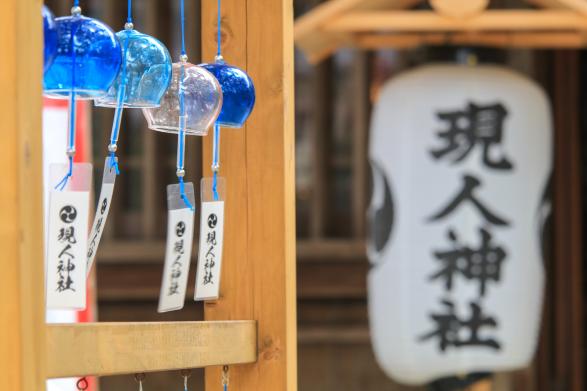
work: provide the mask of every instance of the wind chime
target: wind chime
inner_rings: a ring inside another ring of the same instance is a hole
[[[143,111],[150,129],[158,131],[177,134],[177,154],[176,175],[179,183],[167,186],[168,219],[167,240],[164,270],[162,280],[158,311],[163,312],[181,309],[184,305],[192,247],[195,206],[195,199],[193,183],[184,181],[185,173],[185,134],[205,136],[220,112],[223,97],[219,83],[213,75],[202,67],[189,63],[185,43],[185,12],[184,1],[180,0],[181,51],[179,57],[179,62],[173,64],[172,81],[161,101],[160,107],[144,109]]]
[[[83,16],[79,1],[75,0],[69,16],[55,19],[53,30],[50,16],[46,16],[48,34],[44,37],[49,43],[54,40],[52,31],[56,30],[55,51],[45,56],[47,61],[52,61],[44,75],[44,95],[56,99],[67,99],[69,103],[69,114],[66,153],[68,164],[52,164],[50,168],[50,178],[51,188],[48,215],[47,273],[46,280],[47,308],[63,308],[84,309],[86,304],[86,260],[88,246],[87,229],[89,217],[88,209],[90,198],[92,168],[90,163],[74,163],[76,148],[75,140],[76,132],[76,100],[89,100],[105,95],[117,75],[122,60],[120,43],[110,28],[98,20]],[[50,43],[44,52],[53,50]]]
[[[176,174],[178,183],[167,185],[168,217],[167,240],[164,269],[158,311],[163,312],[181,309],[184,305],[194,230],[195,196],[193,183],[185,181],[185,149],[186,135],[206,136],[210,127],[214,126],[212,177],[201,179],[201,234],[195,300],[218,298],[223,242],[225,179],[218,176],[220,165],[220,127],[241,128],[252,111],[255,101],[255,92],[252,80],[244,71],[225,62],[222,53],[221,1],[218,0],[217,53],[214,63],[195,65],[188,62],[185,41],[185,13],[184,0],[179,0],[181,43],[179,61],[172,64],[169,51],[159,40],[133,29],[132,0],[128,0],[128,13],[124,29],[116,34],[101,21],[83,16],[79,0],[75,0],[69,16],[55,19],[48,8],[43,7],[44,38],[44,95],[50,98],[69,100],[69,113],[66,151],[67,163],[51,165],[51,189],[48,213],[47,262],[47,308],[85,309],[86,275],[91,269],[110,208],[116,177],[120,172],[117,154],[123,108],[141,108],[151,130],[177,134],[177,157]],[[87,236],[92,164],[75,162],[76,100],[94,100],[96,106],[115,108],[107,156],[105,160],[101,190],[91,232]],[[228,367],[224,366],[222,384],[226,391],[228,385]],[[135,375],[141,390],[144,375]],[[186,391],[189,373],[182,371]]]
[[[160,41],[148,35],[134,29],[132,14],[132,0],[128,0],[127,13],[127,19],[123,30],[115,34],[122,45],[122,61],[120,70],[117,76],[106,95],[95,100],[95,106],[110,107],[115,109],[109,145],[107,147],[109,154],[105,163],[101,191],[90,235],[90,241],[88,249],[87,274],[90,272],[103,231],[104,225],[108,215],[114,190],[116,176],[120,173],[116,154],[123,110],[125,108],[154,108],[159,106],[161,100],[171,81],[171,58],[168,50]]]
[[[196,275],[195,300],[202,300],[215,299],[219,297],[219,293],[223,240],[225,179],[218,176],[220,168],[220,127],[237,128],[243,127],[254,106],[255,100],[255,91],[253,82],[246,72],[225,62],[222,53],[222,25],[221,0],[217,0],[217,49],[214,63],[201,65],[213,74],[220,83],[224,99],[221,111],[214,125],[211,169],[213,174],[213,178],[203,178],[201,182],[201,194],[202,204],[200,234],[199,261]]]

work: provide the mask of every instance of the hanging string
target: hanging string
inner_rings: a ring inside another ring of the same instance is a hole
[[[120,174],[119,167],[116,157],[117,145],[121,123],[122,115],[124,108],[124,99],[128,82],[127,77],[127,62],[126,62],[130,36],[128,32],[134,28],[132,21],[132,0],[128,0],[128,10],[127,21],[125,25],[125,29],[127,32],[123,47],[121,71],[121,75],[114,117],[111,131],[110,144],[108,145],[110,168],[114,168],[116,172],[116,176]]]
[[[217,189],[217,182],[218,172],[220,167],[219,162],[220,129],[221,128],[217,120],[214,125],[213,142],[213,160],[212,164],[213,178],[212,187],[213,197],[215,201],[219,201],[219,195]],[[217,52],[215,61],[218,63],[223,62],[222,52],[222,48],[221,19],[221,0],[217,0]]]
[[[186,55],[185,40],[185,19],[184,4],[184,0],[180,0],[180,16],[181,36],[181,55],[184,56]]]
[[[214,125],[213,142],[213,159],[212,163],[213,179],[212,187],[213,197],[215,201],[219,201],[219,196],[217,188],[217,181],[218,173],[220,166],[219,167],[220,135],[220,124],[216,121]]]
[[[226,365],[224,365],[222,371],[222,380],[223,390],[226,391],[228,390],[229,380],[229,367]]]
[[[184,391],[188,391],[188,379],[191,375],[191,371],[192,370],[186,369],[180,371],[180,375],[183,377],[184,383]]]
[[[128,0],[127,9],[127,23],[133,23],[132,14],[132,1],[130,0]]]
[[[75,42],[74,37],[78,28],[74,26],[71,31],[71,61],[72,65],[71,80],[71,87],[69,103],[69,121],[68,144],[66,152],[69,165],[67,174],[63,178],[55,187],[56,190],[62,191],[66,186],[73,173],[73,161],[75,153],[76,116],[75,77],[76,63]],[[78,15],[81,11],[79,8],[79,0],[75,0],[72,10],[72,15]]]
[[[189,200],[185,193],[184,177],[185,175],[184,165],[185,147],[185,137],[186,119],[185,110],[184,87],[183,83],[185,75],[185,63],[187,63],[187,56],[185,48],[185,27],[184,4],[184,0],[180,0],[180,13],[181,35],[181,66],[179,84],[179,105],[180,111],[179,122],[178,145],[177,168],[176,174],[178,178],[180,190],[180,195],[184,203],[190,210],[195,211],[195,209]]]
[[[145,373],[138,373],[134,375],[134,377],[135,381],[139,383],[139,391],[143,391],[143,381],[144,381],[146,377]]]
[[[217,60],[222,59],[221,48],[221,0],[218,0],[217,3]]]

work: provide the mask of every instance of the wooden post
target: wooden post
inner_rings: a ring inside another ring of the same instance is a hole
[[[16,391],[36,391],[45,389],[45,370],[43,249],[42,184],[42,131],[41,127],[42,41],[41,0],[1,0],[0,5],[0,86],[0,134],[2,178],[0,182],[0,241],[2,271],[0,277],[0,382],[2,389]]]
[[[223,42],[223,54],[226,62],[244,68],[255,82],[257,100],[253,113],[244,129],[222,129],[220,175],[227,179],[225,238],[221,293],[220,300],[205,304],[205,320],[253,319],[258,321],[258,360],[256,364],[230,368],[230,387],[242,391],[297,390],[296,353],[295,227],[293,89],[293,0],[224,0],[222,4]],[[202,33],[203,61],[210,62],[214,60],[216,40],[216,2],[202,2]],[[206,372],[206,390],[216,390],[220,385],[221,377],[220,368],[208,368]],[[208,136],[204,143],[204,175],[210,176],[212,137]]]

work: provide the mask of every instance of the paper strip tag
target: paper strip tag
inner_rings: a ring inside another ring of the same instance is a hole
[[[207,300],[213,300],[219,298],[220,288],[221,267],[222,261],[224,225],[224,196],[225,182],[224,178],[219,177],[217,181],[217,193],[212,192],[212,178],[203,178],[201,186],[202,198],[199,251],[194,300],[198,301]]]
[[[104,167],[102,184],[99,199],[94,217],[91,231],[88,240],[87,263],[86,272],[88,276],[91,271],[99,244],[101,239],[109,212],[115,184],[116,176],[116,169],[112,166],[110,157],[106,157]],[[118,159],[114,158],[117,163]]]
[[[47,308],[54,309],[85,309],[86,303],[86,265],[87,235],[89,219],[89,206],[92,169],[91,164],[75,164],[72,177],[64,191],[52,190],[50,194],[48,217],[46,287]],[[60,164],[51,166],[51,184],[56,183],[67,171],[67,165]]]
[[[182,309],[185,301],[191,256],[193,239],[194,212],[186,206],[180,195],[179,184],[167,185],[168,203],[168,218],[167,239],[165,261],[158,308],[158,313]],[[191,203],[195,205],[193,183],[185,183],[185,193]]]

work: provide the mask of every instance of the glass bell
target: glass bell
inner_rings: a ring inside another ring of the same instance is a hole
[[[55,19],[58,32],[57,53],[53,63],[44,75],[44,92],[47,97],[62,99],[68,98],[73,89],[77,99],[93,99],[105,95],[116,76],[120,67],[122,54],[120,44],[112,30],[105,24],[95,19],[82,16],[79,7],[73,7],[72,16],[62,17]]]
[[[52,13],[49,8],[43,5],[42,10],[43,21],[44,43],[44,65],[43,70],[46,71],[52,63],[54,59],[56,53],[57,47],[57,27]]]
[[[125,57],[117,77],[105,96],[96,100],[96,106],[117,107],[119,89],[125,72],[123,107],[128,108],[146,108],[159,106],[161,100],[171,81],[172,67],[171,57],[166,47],[157,39],[132,29],[126,29],[115,34],[120,42]]]
[[[227,127],[238,128],[242,127],[249,116],[255,104],[255,91],[253,82],[246,72],[236,67],[226,64],[222,59],[218,59],[216,63],[200,65],[211,72],[218,80],[221,86],[223,94],[223,103],[221,111],[217,121],[220,126]]]
[[[222,93],[220,85],[214,76],[202,67],[189,63],[173,63],[171,84],[162,99],[159,107],[155,108],[143,109],[149,128],[153,130],[172,133],[178,133],[180,112],[179,97],[180,78],[183,72],[183,80],[184,102],[186,124],[185,133],[193,135],[206,135],[210,126],[216,121],[222,105]]]

